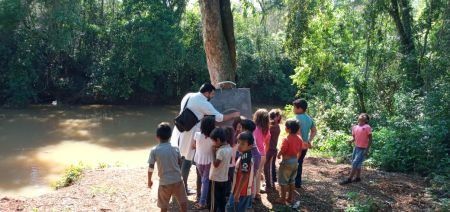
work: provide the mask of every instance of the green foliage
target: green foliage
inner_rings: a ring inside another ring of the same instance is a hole
[[[53,187],[56,189],[58,189],[72,185],[74,183],[81,178],[82,175],[84,170],[87,168],[83,163],[80,163],[76,165],[71,165],[64,171],[64,175],[62,176],[60,180],[56,181],[52,186]]]
[[[361,196],[361,194],[354,192],[350,192],[346,194],[350,202],[350,206],[345,209],[346,212],[366,212],[379,211],[380,209],[374,201],[370,198],[365,198]]]
[[[448,183],[441,183],[448,179],[448,160],[450,149],[449,134],[450,124],[449,102],[450,82],[449,54],[442,51],[450,46],[450,30],[448,10],[450,4],[444,1],[418,2],[403,1],[405,6],[398,12],[402,17],[398,19],[392,9],[398,1],[314,1],[302,0],[289,2],[287,37],[285,44],[290,57],[296,66],[292,79],[298,89],[298,96],[308,99],[310,105],[308,113],[316,120],[318,131],[316,144],[317,150],[345,161],[351,153],[352,148],[348,143],[351,126],[357,123],[357,115],[362,112],[368,112],[371,117],[370,124],[373,129],[373,144],[366,164],[390,171],[414,172],[431,177],[433,193],[439,198],[448,198]],[[423,9],[419,6],[423,2]]]

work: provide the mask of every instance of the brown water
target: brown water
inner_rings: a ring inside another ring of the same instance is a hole
[[[57,106],[35,106],[23,110],[0,109],[0,198],[4,196],[21,196],[30,197],[40,195],[52,191],[50,184],[60,178],[66,167],[81,162],[94,168],[103,163],[112,166],[119,165],[125,167],[145,166],[150,148],[157,143],[154,132],[156,127],[160,122],[173,120],[179,110],[179,106],[105,106],[91,105],[87,106],[61,107]]]
[[[123,106],[94,106],[61,107],[45,106],[36,106],[23,110],[0,109],[0,197],[6,196],[35,196],[51,191],[50,183],[58,179],[66,166],[80,162],[95,167],[100,163],[112,165],[118,164],[131,167],[146,165],[149,148],[156,143],[154,131],[158,123],[172,120],[178,112],[178,106],[151,106],[147,107]]]

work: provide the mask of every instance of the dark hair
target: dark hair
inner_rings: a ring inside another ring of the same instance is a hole
[[[279,124],[279,123],[281,120],[278,121],[278,123],[275,123],[274,120],[276,117],[281,116],[281,110],[279,109],[272,109],[271,111],[270,109],[269,115],[269,119],[270,117],[271,124]]]
[[[171,137],[172,131],[172,130],[169,123],[165,122],[163,122],[159,124],[156,131],[156,136],[162,140],[167,140]]]
[[[366,123],[368,123],[370,119],[369,115],[366,113],[361,113],[360,116],[362,115],[365,116],[366,119]]]
[[[248,131],[252,132],[256,129],[256,125],[255,124],[252,120],[248,119],[245,119],[241,121],[241,126],[242,124],[243,131]]]
[[[245,120],[245,117],[241,116],[239,117],[234,118],[232,125],[233,129],[235,130],[237,129],[237,125],[239,124],[243,124],[241,123],[244,118]]]
[[[204,83],[200,88],[199,90],[201,94],[202,93],[211,92],[215,90],[216,88],[210,83]]]
[[[239,133],[238,139],[241,140],[245,141],[249,144],[247,145],[253,145],[254,143],[254,139],[252,133],[248,132],[244,132],[240,134]]]
[[[269,118],[269,114],[267,110],[265,109],[258,109],[255,113],[253,118],[255,123],[257,127],[261,128],[262,131],[264,135],[268,133],[269,129],[269,125],[270,121]]]
[[[208,137],[209,137],[211,133],[215,128],[215,120],[214,116],[206,116],[202,119],[200,127],[200,132],[204,135]]]
[[[285,127],[290,130],[290,134],[294,134],[298,133],[299,129],[300,129],[300,125],[298,120],[294,119],[288,119],[285,124]]]
[[[211,132],[210,137],[211,139],[215,141],[219,139],[222,143],[226,142],[226,133],[224,129],[220,128],[216,128]]]
[[[293,105],[297,108],[301,108],[305,111],[307,110],[308,104],[306,100],[304,99],[298,99],[294,101],[293,100]]]
[[[231,127],[226,127],[225,130],[225,134],[226,132],[225,140],[231,145],[229,146],[234,146],[236,142],[236,140],[234,134],[235,134],[235,130]]]

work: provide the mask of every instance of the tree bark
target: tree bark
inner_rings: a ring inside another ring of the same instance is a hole
[[[412,87],[417,88],[423,85],[423,80],[420,74],[420,67],[419,65],[414,42],[413,38],[412,25],[412,21],[411,8],[409,4],[408,0],[390,0],[390,4],[389,13],[393,20],[400,38],[401,53],[404,55],[404,60],[406,72],[410,82],[412,83]]]
[[[203,37],[204,45],[207,61],[208,70],[210,75],[211,83],[216,86],[218,82],[225,81],[235,81],[236,75],[236,48],[234,34],[233,20],[230,0],[199,0],[201,12],[203,29]]]

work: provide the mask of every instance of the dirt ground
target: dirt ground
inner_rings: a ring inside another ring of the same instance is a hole
[[[352,205],[351,196],[359,197],[363,200],[371,200],[377,211],[431,211],[435,210],[432,199],[426,193],[426,181],[421,177],[398,173],[390,173],[366,168],[363,172],[363,181],[344,186],[337,184],[350,172],[350,165],[336,163],[332,160],[309,157],[305,160],[304,171],[304,184],[302,188],[297,190],[296,199],[300,201],[300,211],[341,211]],[[34,198],[19,199],[12,197],[3,197],[0,201],[0,211],[159,211],[156,205],[157,195],[157,176],[153,176],[155,184],[152,189],[146,188],[147,170],[144,166],[140,168],[109,168],[97,170],[87,170],[80,181],[71,186]],[[290,209],[272,204],[278,196],[277,192],[270,191],[266,194],[262,194],[262,200],[255,205],[254,211],[289,211]],[[195,188],[196,173],[193,166],[188,185],[191,189]],[[192,194],[189,198],[191,211],[196,197]],[[176,205],[172,204],[171,211],[178,211]]]

